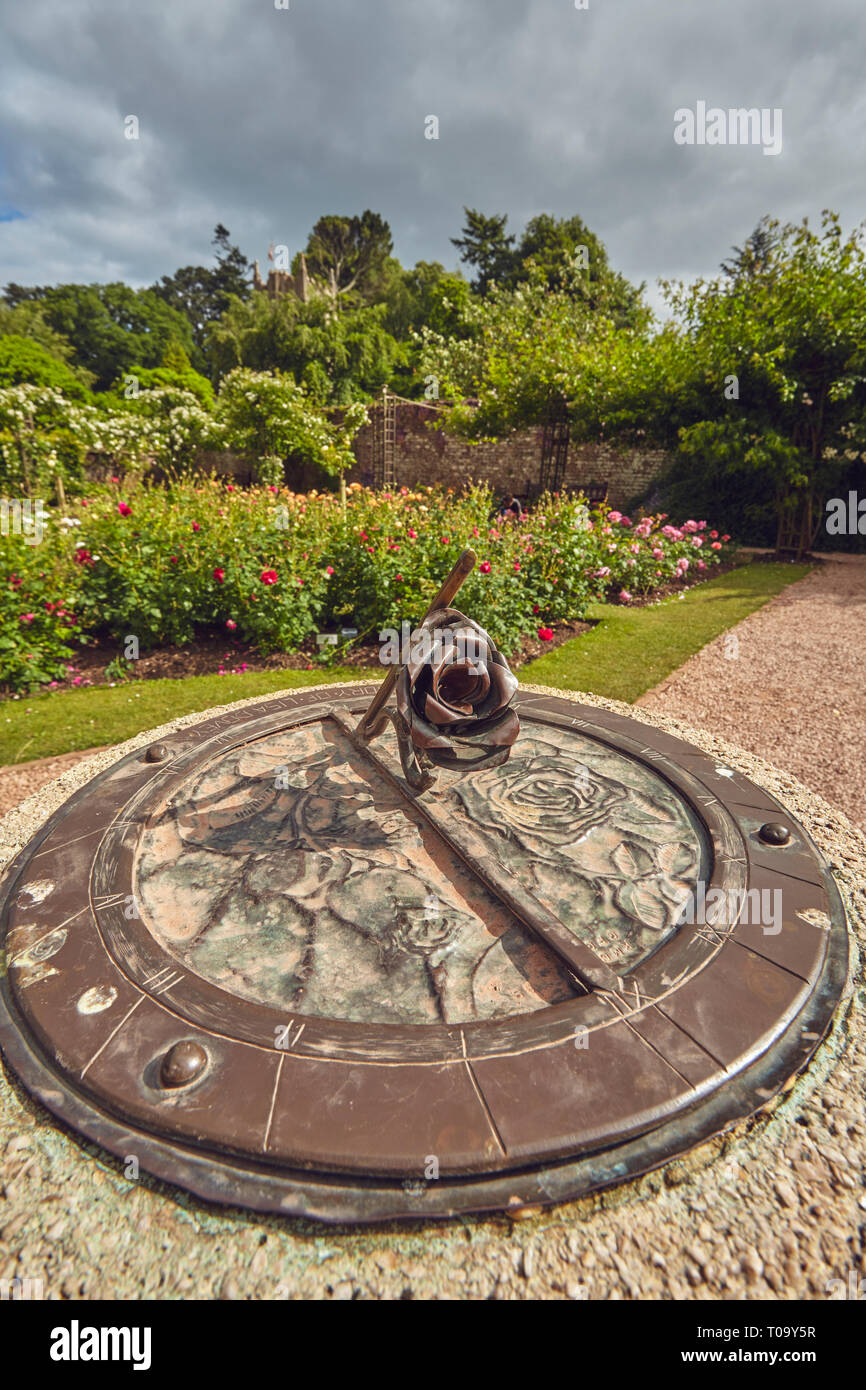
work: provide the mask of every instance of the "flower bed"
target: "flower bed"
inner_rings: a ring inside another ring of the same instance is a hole
[[[18,534],[0,535],[0,614],[0,681],[8,690],[31,689],[61,676],[80,642],[96,636],[116,642],[118,659],[166,642],[183,647],[200,631],[219,629],[256,644],[262,652],[297,650],[310,635],[347,626],[357,630],[359,643],[419,618],[465,545],[477,550],[480,562],[461,591],[459,603],[507,653],[529,632],[543,637],[552,623],[582,619],[592,601],[615,595],[623,603],[673,581],[687,583],[730,554],[729,540],[694,520],[673,528],[664,516],[631,519],[602,507],[590,512],[580,499],[547,496],[523,521],[488,523],[494,500],[488,489],[476,486],[460,496],[435,488],[386,494],[351,486],[345,513],[333,494],[294,494],[270,486],[242,491],[218,479],[159,485],[113,483],[70,505],[67,516],[49,511],[39,545]]]

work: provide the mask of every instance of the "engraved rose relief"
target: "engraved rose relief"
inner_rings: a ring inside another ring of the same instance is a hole
[[[288,755],[285,738],[225,758],[184,792],[146,839],[138,866],[146,915],[161,922],[164,938],[199,974],[248,997],[326,1016],[370,1018],[374,998],[385,1022],[456,1022],[528,1011],[571,997],[574,989],[556,961],[524,932],[456,859],[447,867],[429,854],[418,824],[406,814],[402,797],[382,783],[371,786],[358,755],[342,734],[310,729],[295,731]],[[288,765],[294,785],[275,785]]]
[[[517,746],[507,767],[494,773],[484,772],[451,786],[449,794],[459,810],[498,842],[501,859],[592,946],[604,961],[627,967],[675,930],[678,909],[697,883],[699,841],[682,805],[662,784],[619,755],[607,754],[587,739],[585,761],[552,734],[550,738],[526,738]]]
[[[146,921],[159,921],[162,942],[194,971],[237,994],[304,1013],[390,1022],[458,1022],[527,1012],[573,997],[573,982],[547,947],[535,940],[459,858],[439,845],[420,813],[375,773],[340,729],[316,723],[224,755],[183,788],[143,836],[137,875]],[[464,817],[485,848],[525,884],[604,960],[627,969],[673,932],[678,902],[697,886],[701,835],[671,788],[640,764],[574,733],[546,729],[515,744],[508,766],[462,775],[445,769],[439,797],[456,818]]]

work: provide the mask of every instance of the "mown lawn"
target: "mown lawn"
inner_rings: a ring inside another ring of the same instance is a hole
[[[593,605],[588,616],[599,624],[588,634],[568,642],[520,671],[521,682],[566,689],[577,689],[632,703],[714,638],[736,624],[794,582],[806,576],[812,566],[756,561],[699,585],[680,596],[674,596],[650,607],[634,608],[603,604]]]
[[[605,604],[593,605],[589,615],[598,625],[591,631],[521,669],[521,682],[586,691],[631,703],[707,643],[809,572],[810,566],[759,562],[744,566],[657,605],[633,609]],[[242,698],[330,682],[380,679],[382,670],[337,667],[303,671],[275,671],[232,676],[211,675],[42,694],[0,704],[0,766],[117,742],[183,715]]]
[[[177,679],[162,679],[23,697],[18,701],[7,701],[0,705],[0,766],[72,751],[121,742],[137,733],[184,715],[245,698],[329,682],[379,680],[383,672],[347,667],[306,670],[283,670],[231,676],[209,675]]]

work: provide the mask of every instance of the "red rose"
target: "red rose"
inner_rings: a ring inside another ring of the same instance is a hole
[[[224,569],[218,567],[213,569],[213,575],[217,582],[221,584],[224,582],[225,573]]]
[[[261,572],[260,579],[262,583],[269,586],[277,583],[278,579],[277,572],[272,569],[266,569]]]
[[[479,567],[480,572],[486,574],[491,573],[491,566],[490,562],[484,561]]]
[[[554,637],[554,633],[552,629],[546,627],[538,628],[538,635],[541,640],[546,641],[552,641]]]
[[[126,516],[130,515],[132,510],[130,505],[124,502],[118,503],[118,513],[122,516]]]

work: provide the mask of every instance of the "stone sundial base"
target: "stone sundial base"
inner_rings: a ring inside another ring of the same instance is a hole
[[[0,997],[0,1046],[24,1082],[57,1116],[116,1154],[137,1156],[143,1169],[211,1200],[335,1220],[438,1216],[563,1201],[654,1168],[765,1104],[811,1056],[829,1025],[846,977],[848,935],[831,873],[803,828],[773,795],[691,744],[613,711],[525,691],[517,695],[522,733],[506,766],[460,777],[443,771],[437,789],[417,799],[407,793],[390,736],[365,751],[351,735],[376,686],[356,685],[244,704],[174,731],[114,763],[60,807],[9,867],[1,894],[6,972]],[[598,986],[587,985],[532,928],[533,913],[553,915],[573,938],[575,959],[596,962]]]

